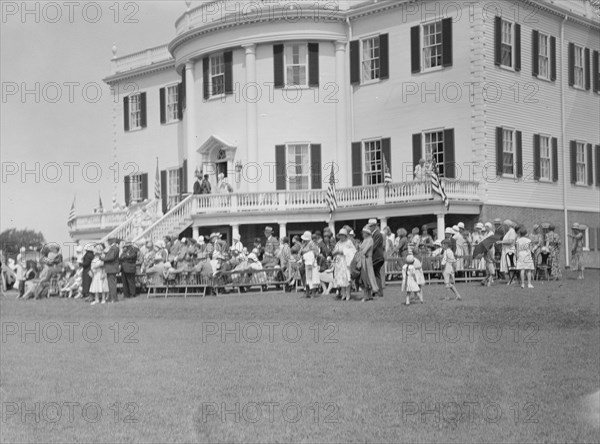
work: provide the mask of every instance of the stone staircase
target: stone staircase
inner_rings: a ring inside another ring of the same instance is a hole
[[[160,199],[154,199],[146,204],[135,209],[129,217],[122,223],[102,238],[100,242],[107,243],[109,238],[117,238],[128,241],[133,240],[136,234],[140,231],[141,213],[145,211],[151,218],[159,215],[161,204]]]
[[[176,237],[192,224],[192,214],[194,214],[196,200],[193,195],[188,195],[183,200],[155,222],[145,229],[134,233],[132,241],[136,242],[142,239],[156,241],[162,239],[166,236]]]

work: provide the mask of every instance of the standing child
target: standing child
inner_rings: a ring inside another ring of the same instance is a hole
[[[423,301],[421,289],[418,283],[417,272],[414,265],[415,259],[413,255],[408,255],[405,260],[405,263],[402,268],[402,274],[403,278],[401,291],[406,291],[407,295],[405,305],[410,305],[410,300],[412,295],[414,294],[418,296],[422,305]]]
[[[524,288],[525,279],[525,275],[527,275],[528,284],[528,288],[534,288],[531,282],[534,268],[534,264],[531,252],[531,241],[527,236],[527,231],[525,227],[521,227],[518,232],[519,236],[515,243],[517,254],[517,261],[516,268],[520,270],[521,288]]]
[[[455,276],[454,265],[456,262],[455,256],[450,247],[451,243],[447,240],[444,240],[442,243],[443,254],[441,263],[443,268],[442,274],[444,278],[445,286],[447,290],[450,294],[455,296],[455,300],[462,300],[462,299],[455,285]],[[446,300],[450,298],[447,297],[447,296],[441,299]]]
[[[104,248],[102,244],[98,244],[95,249],[95,256],[91,264],[91,272],[93,275],[90,287],[90,293],[94,294],[95,298],[91,303],[91,305],[97,305],[100,301],[100,295],[102,295],[101,303],[105,305],[109,290],[107,276],[104,267],[104,262],[100,259],[104,252]]]
[[[572,224],[572,234],[567,235],[573,240],[573,246],[571,252],[571,270],[578,270],[578,279],[583,281],[584,277],[583,251],[584,235],[584,229],[577,223]]]

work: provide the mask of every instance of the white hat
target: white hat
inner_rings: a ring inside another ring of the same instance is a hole
[[[202,244],[203,242],[204,244],[204,237],[203,235],[199,235],[198,239],[197,240],[198,242]]]
[[[477,222],[479,223],[476,223],[475,228],[478,229],[483,229],[484,227],[484,226],[481,222]]]
[[[355,236],[355,234],[354,230],[350,230],[348,234],[350,235],[348,236]]]
[[[80,245],[78,245],[75,250],[77,253],[81,253],[83,250],[82,246]],[[24,247],[23,246],[21,251],[24,251]]]
[[[484,226],[485,227],[491,230],[493,229],[493,224],[490,222],[486,222]]]
[[[367,226],[363,227],[362,232],[366,232],[370,234],[372,234],[372,232],[370,228],[369,229],[369,225],[365,225]]]
[[[343,235],[348,236],[348,233],[346,229],[345,228],[341,228],[338,233],[339,235]]]
[[[413,255],[407,255],[405,259],[405,262],[408,264],[413,264],[415,259]]]
[[[302,234],[301,238],[302,240],[309,241],[312,239],[312,233],[310,231],[306,231]]]
[[[458,228],[464,229],[465,227],[464,223],[462,222],[460,222],[457,224]]]
[[[453,229],[455,233],[459,231],[459,229],[458,225],[455,225],[451,227],[452,229],[452,231]]]
[[[368,225],[375,225],[377,224],[377,220],[376,218],[372,218],[368,220]]]
[[[89,243],[85,245],[85,250],[88,251],[92,251],[92,253],[95,249],[95,244],[93,243]]]
[[[250,253],[247,257],[248,260],[253,261],[257,261],[258,259],[255,253]]]
[[[234,234],[232,237],[233,240],[235,240],[239,241],[241,238],[240,234]]]
[[[187,238],[183,237],[181,240],[181,243],[186,243],[187,242]]]
[[[448,234],[455,234],[455,232],[452,227],[448,227],[445,229],[445,233]]]
[[[26,248],[22,246],[19,251],[22,253],[26,251]],[[81,249],[81,246],[76,247],[78,248]],[[78,250],[80,251],[82,250]]]

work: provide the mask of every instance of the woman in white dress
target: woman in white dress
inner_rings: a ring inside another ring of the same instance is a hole
[[[516,249],[515,244],[518,236],[515,230],[516,224],[510,220],[505,220],[503,225],[505,225],[507,231],[503,238],[501,242],[502,247],[500,267],[500,271],[503,273],[509,273],[509,256],[514,256],[516,253]],[[514,262],[513,266],[517,264]]]
[[[356,249],[353,243],[348,237],[348,231],[343,228],[338,232],[339,240],[336,244],[332,253],[334,260],[334,277],[333,281],[334,287],[341,288],[341,300],[350,300],[351,294],[351,289],[350,284],[351,280],[350,269],[350,265],[356,252]]]
[[[102,244],[98,244],[95,249],[95,256],[91,264],[92,281],[89,292],[95,295],[95,299],[91,303],[92,306],[100,303],[100,295],[102,295],[101,303],[105,305],[107,298],[109,289],[108,286],[107,276],[104,267],[104,263],[100,258],[104,252],[104,248]]]

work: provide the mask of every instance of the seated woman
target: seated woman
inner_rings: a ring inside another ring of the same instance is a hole
[[[146,273],[148,281],[148,284],[158,286],[164,285],[165,283],[166,272],[168,271],[165,266],[165,264],[161,255],[156,255],[153,260],[154,260],[154,264],[150,267],[146,269]]]
[[[262,263],[258,260],[258,256],[253,252],[248,255],[248,259],[249,269],[253,271],[250,275],[249,283],[256,285],[261,285],[264,290],[266,286],[266,276],[264,272],[260,272],[263,268]]]

